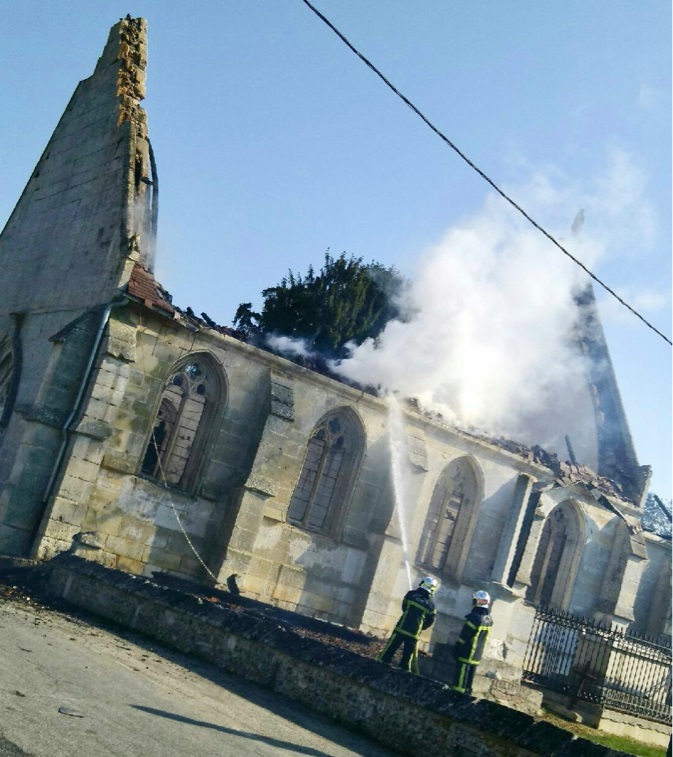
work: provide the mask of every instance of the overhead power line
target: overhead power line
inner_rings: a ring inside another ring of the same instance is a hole
[[[356,56],[360,58],[386,85],[396,95],[438,136],[452,149],[501,196],[571,260],[586,272],[589,276],[647,326],[669,344],[673,345],[670,338],[660,331],[590,270],[578,259],[573,255],[527,213],[524,209],[511,198],[485,173],[477,166],[404,95],[388,80],[378,68],[355,47],[330,21],[307,0],[302,0],[306,6],[328,26]]]

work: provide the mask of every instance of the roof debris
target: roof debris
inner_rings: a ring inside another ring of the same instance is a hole
[[[157,282],[152,273],[140,264],[136,263],[132,271],[127,287],[127,293],[134,298],[141,301],[144,305],[150,308],[159,310],[166,314],[173,316],[177,310],[172,304],[172,296]]]
[[[551,453],[536,445],[531,447],[513,440],[488,436],[477,431],[461,429],[465,434],[497,446],[526,460],[548,468],[555,476],[555,482],[562,487],[578,483],[590,490],[598,490],[601,494],[633,505],[625,495],[620,484],[596,473],[588,466],[560,460],[555,453]],[[245,333],[233,328],[219,325],[203,312],[199,318],[189,306],[184,310],[173,305],[171,295],[157,282],[152,273],[139,263],[135,263],[127,288],[128,295],[140,301],[146,306],[180,321],[193,330],[210,329],[274,354],[279,354],[264,342],[248,340]],[[379,394],[377,388],[356,385],[331,371],[328,362],[319,356],[289,356],[284,353],[281,357],[309,370],[329,377],[375,396]],[[424,412],[415,399],[411,398],[407,402],[408,408],[440,423],[445,422],[441,414]]]

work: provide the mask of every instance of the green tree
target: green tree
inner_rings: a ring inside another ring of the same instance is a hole
[[[311,350],[333,357],[345,357],[344,346],[349,342],[360,344],[367,338],[376,338],[389,320],[401,317],[398,302],[406,283],[397,270],[375,262],[364,264],[362,258],[348,257],[343,253],[337,258],[325,253],[324,265],[316,275],[312,265],[305,276],[289,271],[279,285],[263,290],[264,305],[261,313],[254,312],[250,303],[241,303],[232,322],[240,330],[252,337],[276,334],[305,340]]]

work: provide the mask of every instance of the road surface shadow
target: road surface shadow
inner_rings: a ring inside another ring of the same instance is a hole
[[[301,703],[282,698],[275,692],[234,674],[226,672],[216,666],[197,657],[172,649],[161,642],[107,619],[102,618],[83,608],[76,607],[46,591],[41,578],[30,569],[25,569],[21,575],[4,575],[8,572],[2,568],[0,557],[0,589],[12,590],[4,599],[16,602],[19,607],[24,603],[29,605],[26,609],[39,615],[43,612],[55,612],[76,626],[84,626],[89,633],[98,629],[113,635],[199,676],[239,696],[257,704],[295,724],[332,742],[337,731],[339,744],[355,753],[368,757],[372,754],[391,755],[396,752],[379,744],[370,736],[339,724],[320,714],[310,710]],[[364,751],[357,743],[359,739],[365,739],[371,743],[371,751]]]
[[[256,740],[277,748],[286,749],[292,753],[306,755],[309,757],[331,757],[328,753],[311,748],[301,746],[285,741],[252,733],[246,732],[204,721],[197,720],[174,713],[141,705],[131,704],[132,708],[157,716],[184,723],[190,725],[212,729],[224,733],[248,739]]]

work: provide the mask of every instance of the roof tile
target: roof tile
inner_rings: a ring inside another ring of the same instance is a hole
[[[140,264],[136,263],[133,268],[127,289],[129,295],[143,302],[147,307],[159,309],[172,316],[177,311],[171,302],[171,296],[156,280],[151,272],[146,269]]]

